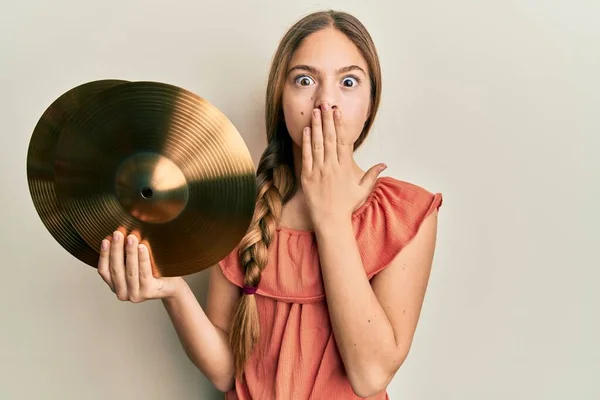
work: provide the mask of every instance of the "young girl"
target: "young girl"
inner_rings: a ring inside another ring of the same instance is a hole
[[[385,166],[377,165],[364,172],[354,161],[353,152],[363,143],[373,123],[380,102],[381,80],[379,60],[370,36],[359,20],[344,12],[316,12],[298,21],[284,36],[276,52],[269,76],[266,101],[266,127],[268,144],[257,169],[258,193],[255,216],[245,237],[231,254],[211,269],[206,314],[182,278],[153,278],[147,249],[134,234],[125,237],[117,230],[111,243],[104,240],[97,270],[120,300],[136,302],[161,298],[189,358],[228,399],[288,400],[317,399],[388,399],[386,387],[408,355],[426,290],[436,242],[437,212],[443,198],[411,183],[379,176]]]

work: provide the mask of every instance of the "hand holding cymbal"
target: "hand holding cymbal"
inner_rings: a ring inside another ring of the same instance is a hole
[[[140,240],[137,234],[133,233],[126,235],[123,229],[119,228],[114,232],[112,237],[106,238],[102,242],[98,264],[98,273],[115,294],[119,300],[139,303],[147,300],[168,298],[176,294],[182,277],[160,277],[154,266],[150,247],[148,243]]]

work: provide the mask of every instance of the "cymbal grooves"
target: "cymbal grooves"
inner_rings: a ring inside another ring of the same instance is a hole
[[[93,81],[76,87],[64,93],[51,104],[44,112],[35,126],[29,145],[27,157],[27,175],[29,191],[32,197],[34,206],[43,224],[55,240],[72,255],[88,265],[95,265],[97,261],[97,252],[84,242],[65,216],[56,196],[54,182],[54,163],[55,148],[63,125],[80,103],[97,92],[126,81],[104,80],[102,81]]]
[[[54,178],[41,181],[30,179],[32,196],[44,223],[62,245],[78,257],[90,248],[97,249],[101,240],[119,227],[129,232],[136,231],[151,247],[157,269],[162,276],[186,275],[214,265],[236,246],[248,227],[254,211],[256,188],[254,166],[248,150],[241,136],[228,118],[207,101],[192,93],[172,85],[153,82],[127,82],[111,86],[85,98],[85,102],[70,111],[71,117],[57,123],[54,152],[45,149],[38,152],[33,136],[28,157],[28,170],[37,162]],[[44,207],[56,207],[43,218]],[[45,183],[37,190],[38,182]],[[89,254],[85,262],[90,265]]]

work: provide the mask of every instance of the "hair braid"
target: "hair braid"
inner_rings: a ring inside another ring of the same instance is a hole
[[[257,183],[258,189],[254,216],[247,233],[240,243],[238,251],[242,268],[245,272],[244,285],[249,288],[257,288],[260,282],[261,274],[268,262],[268,249],[275,234],[284,203],[290,196],[290,184],[295,180],[284,157],[286,141],[276,134],[268,145],[260,161],[257,171]],[[230,335],[230,344],[233,350],[235,360],[236,376],[241,377],[245,363],[258,340],[260,332],[258,313],[255,296],[244,294],[241,298],[233,318],[233,328]],[[280,190],[275,184],[279,181],[288,182],[282,188],[286,196],[282,196]]]

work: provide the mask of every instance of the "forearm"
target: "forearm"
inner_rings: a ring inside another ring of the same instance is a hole
[[[180,286],[174,296],[162,300],[162,301],[185,351],[189,358],[196,366],[213,384],[218,389],[225,392],[233,386],[234,370],[233,355],[228,343],[228,334],[214,325],[209,319],[197,300],[195,296],[185,281],[181,280]]]
[[[373,386],[377,387],[383,384],[393,373],[398,346],[390,321],[373,291],[364,269],[354,234],[352,224],[350,220],[342,222],[329,222],[316,229],[317,238],[322,272],[332,327],[338,347],[351,383],[365,391],[370,391]]]

